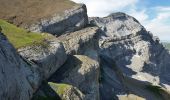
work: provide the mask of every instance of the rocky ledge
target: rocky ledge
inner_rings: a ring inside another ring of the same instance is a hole
[[[54,14],[53,17],[48,18],[44,19],[41,19],[41,21],[37,22],[36,23],[25,27],[27,29],[34,32],[45,32],[50,33],[56,35],[60,35],[65,32],[72,32],[80,29],[85,27],[88,23],[88,19],[86,7],[84,4],[80,4],[78,5],[73,7],[73,8],[69,10],[65,10],[64,13],[59,15],[58,13]]]

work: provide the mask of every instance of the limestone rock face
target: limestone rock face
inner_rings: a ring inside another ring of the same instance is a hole
[[[73,54],[71,55],[80,54],[85,54],[89,53],[93,51],[97,51],[98,49],[98,34],[100,31],[98,27],[88,27],[86,28],[85,28],[81,30],[66,34],[61,36],[57,38],[59,41],[63,43],[65,49],[67,54]]]
[[[170,59],[170,56],[167,50],[163,47],[161,43],[159,43],[159,39],[153,36],[150,32],[146,31],[144,27],[134,18],[130,16],[123,13],[115,13],[108,16],[109,17],[99,18],[90,18],[91,25],[95,25],[101,28],[103,32],[100,37],[99,45],[100,49],[100,54],[108,57],[112,59],[123,73],[126,76],[136,79],[140,81],[144,81],[149,82],[155,85],[159,85],[164,86],[168,89],[169,85],[170,85],[169,76],[170,76],[168,72],[169,72],[170,64],[167,60]]]
[[[136,19],[130,16],[123,13],[114,13],[112,14],[107,17],[101,18],[97,17],[93,17],[89,19],[91,25],[96,25],[102,29],[104,33],[104,35],[108,37],[112,37],[121,38],[122,36],[126,36],[134,34],[134,35],[138,33],[136,32],[139,32],[143,27]]]
[[[40,84],[41,84],[42,78],[38,70],[39,70],[38,66],[30,64],[22,59],[20,57],[16,52],[16,51],[13,46],[9,43],[5,36],[1,33],[0,34],[0,73],[0,100],[30,100],[33,94],[37,89]]]
[[[67,89],[62,96],[61,95],[62,100],[84,100],[85,96],[83,93],[82,94],[80,90],[77,89],[79,88],[71,87]]]
[[[165,89],[165,91],[160,87],[156,87],[154,86],[150,83],[145,81],[141,81],[137,79],[132,78],[125,75],[124,76],[124,72],[116,65],[115,61],[110,58],[106,56],[102,55],[100,60],[101,60],[100,65],[101,71],[100,78],[101,76],[100,83],[100,100],[112,100],[110,99],[119,100],[133,100],[137,99],[142,100],[168,100],[166,96],[169,96],[168,92]],[[155,92],[156,91],[158,92]]]
[[[99,75],[99,62],[96,60],[90,58],[86,56],[80,55],[77,55],[69,57],[65,64],[54,74],[50,80],[50,81],[60,83],[64,83],[69,84],[73,86],[78,88],[85,96],[86,97],[82,100],[99,100],[99,81],[98,83]],[[70,99],[72,100],[71,97]],[[67,100],[69,100],[68,98]]]
[[[30,61],[32,61],[37,64],[37,65],[41,67],[42,71],[41,69],[43,75],[46,80],[48,78],[66,61],[67,56],[65,52],[65,50],[62,44],[60,43],[55,39],[50,39],[52,40],[48,40],[44,41],[44,44],[31,46],[18,49],[19,54],[26,59]]]
[[[70,32],[80,29],[84,27],[88,24],[88,19],[86,7],[84,4],[80,4],[69,10],[66,10],[64,13],[64,14],[59,15],[58,13],[53,15],[53,17],[47,19],[43,19],[40,21],[30,26],[26,27],[29,30],[35,32],[45,32],[50,33],[56,35],[60,35],[65,32]]]

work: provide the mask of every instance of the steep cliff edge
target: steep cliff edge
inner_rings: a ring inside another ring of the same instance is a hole
[[[12,27],[4,26],[1,28],[0,26],[0,69],[2,70],[0,78],[1,79],[0,83],[1,90],[0,95],[0,99],[3,100],[30,100],[32,97],[34,92],[38,89],[42,82],[50,77],[65,61],[67,57],[63,45],[58,42],[57,42],[55,38],[49,38],[52,40],[46,41],[48,40],[45,41],[41,44],[36,44],[28,46],[18,49],[19,52],[20,50],[20,55],[18,54],[17,53],[16,49],[11,45],[6,37],[1,31],[5,28],[9,29]],[[13,37],[14,41],[19,41],[21,39],[17,40],[18,36],[24,34],[24,33],[21,34],[19,29],[18,33],[14,33],[17,34]],[[60,60],[59,58],[60,56],[64,57]],[[16,46],[16,42],[15,43],[11,43]],[[36,37],[36,33],[31,33],[33,35],[35,34]],[[12,35],[8,34],[9,35],[8,37]],[[14,29],[16,28],[11,28]],[[23,32],[25,31],[20,31]]]
[[[42,19],[42,20],[35,23],[31,25],[24,27],[27,29],[34,32],[45,32],[50,33],[54,35],[61,35],[63,33],[68,32],[72,32],[80,29],[85,27],[88,23],[88,19],[86,7],[84,4],[80,4],[80,5],[75,6],[71,9],[64,11],[64,13],[60,15],[58,15],[58,13],[55,14],[51,17],[46,19]]]
[[[41,74],[40,74],[38,66],[26,62],[22,59],[20,57],[16,52],[16,51],[13,46],[9,43],[5,36],[0,32],[0,71],[1,69],[0,76],[0,89],[1,87],[0,95],[0,99],[3,100],[30,100],[33,94],[40,85],[42,80]]]
[[[60,43],[54,38],[54,39],[47,40],[43,42],[43,45],[37,45],[29,46],[22,48],[21,48],[17,50],[20,55],[29,61],[32,61],[33,62],[40,67],[41,67],[42,71],[41,69],[44,79],[48,79],[59,67],[63,65],[63,64],[66,60],[67,58],[67,54],[66,56],[65,50],[62,44]],[[61,56],[62,58],[62,59],[60,58]]]
[[[20,49],[20,57],[17,53],[14,47],[10,44],[5,36],[1,33],[0,34],[0,66],[1,72],[0,79],[1,79],[0,83],[1,90],[0,95],[0,99],[3,100],[30,100],[32,97],[34,92],[38,89],[42,82],[50,77],[65,61],[67,57],[64,50],[63,46],[59,43],[51,40],[50,43],[48,40],[48,48],[46,47],[42,47],[42,45],[37,46],[37,45],[31,48],[28,48]],[[58,58],[62,56],[63,58],[61,59]]]
[[[16,26],[6,22],[6,21],[0,19],[0,25],[2,29],[2,30],[13,46],[14,46],[18,53],[25,59],[36,64],[41,67],[42,70],[41,70],[44,77],[44,78],[48,78],[51,74],[55,72],[57,68],[59,68],[65,61],[67,57],[63,46],[61,43],[59,43],[55,37],[49,34],[45,33],[41,33],[28,32],[24,29],[17,27]],[[64,57],[61,59],[59,59],[60,56]]]

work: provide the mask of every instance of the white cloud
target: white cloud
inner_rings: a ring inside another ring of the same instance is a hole
[[[106,16],[114,11],[121,11],[119,10],[126,8],[124,7],[133,6],[137,3],[138,0],[119,0],[121,1],[115,0],[71,0],[78,3],[85,3],[87,5],[88,15],[91,16],[97,16],[102,17]]]
[[[147,14],[147,10],[150,10],[145,8],[144,9],[140,11],[136,11],[135,9],[129,10],[128,13],[129,14],[137,19],[147,30],[152,32],[155,36],[157,36],[162,40],[169,40],[170,42],[170,23],[167,22],[170,22],[170,7],[166,7],[160,6],[162,7],[158,7],[152,8],[152,12],[153,13]],[[155,16],[151,19],[149,19],[150,14],[151,14],[154,13],[155,13]]]
[[[140,22],[144,24],[144,23],[148,23],[145,21],[147,21],[149,17],[150,16],[146,14],[146,10],[137,11],[135,10],[131,10],[131,12],[130,10],[128,14],[134,17]]]
[[[167,7],[161,6],[156,7],[152,8],[155,9],[158,11],[170,11],[170,7],[166,6]]]
[[[161,13],[163,12],[159,12],[158,14],[154,19],[146,21],[149,23],[145,25],[147,29],[154,33],[154,35],[156,35],[162,40],[170,40],[170,23],[167,23],[169,21],[170,22],[170,12],[164,13],[166,12]]]
[[[133,11],[129,13],[131,15],[141,22],[142,26],[143,24],[144,26],[147,30],[152,32],[155,36],[157,36],[162,40],[169,40],[170,42],[170,23],[168,23],[168,21],[170,22],[170,11],[168,12],[167,10],[169,9],[164,9],[163,6],[160,10],[159,8],[159,12],[156,8],[155,10],[156,10],[155,14],[156,13],[155,17],[153,19],[149,19],[149,15],[145,12],[147,12],[146,10],[138,11]]]

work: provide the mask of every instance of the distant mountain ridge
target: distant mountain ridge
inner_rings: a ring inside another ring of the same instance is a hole
[[[170,42],[163,42],[163,44],[165,47],[166,48],[169,50],[170,50]]]

